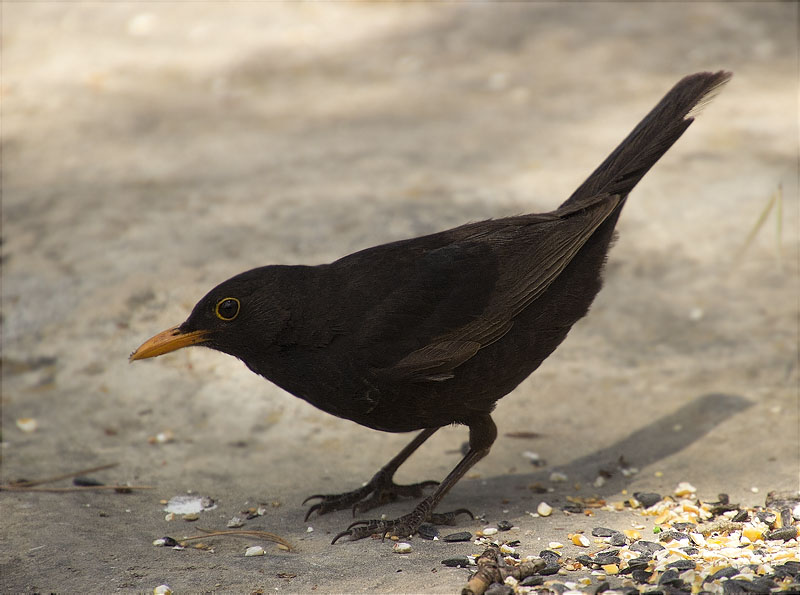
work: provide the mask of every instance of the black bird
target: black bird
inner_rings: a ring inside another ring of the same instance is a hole
[[[437,487],[408,514],[394,520],[358,520],[335,538],[359,539],[374,533],[409,536],[424,522],[449,522],[464,509],[440,515],[432,512],[456,482],[488,452],[498,433],[490,415],[496,403],[528,376],[560,345],[573,325],[586,314],[601,285],[602,272],[617,220],[631,190],[692,123],[694,115],[732,75],[726,72],[692,74],[680,80],[582,185],[556,211],[472,223],[430,235],[376,246],[319,266],[267,266],[244,272],[218,285],[199,301],[186,321],[153,337],[131,354],[131,360],[153,357],[191,345],[202,345],[238,357],[254,372],[328,413],[386,432],[422,431],[363,488],[344,494],[311,496],[319,500],[306,515],[348,508],[364,511],[401,496],[422,497],[424,488]],[[421,444],[443,426],[455,423],[469,426],[469,451],[443,481],[401,486],[392,482],[395,471]]]

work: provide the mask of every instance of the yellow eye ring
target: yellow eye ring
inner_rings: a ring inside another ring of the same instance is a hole
[[[232,297],[222,298],[215,306],[215,313],[218,318],[224,321],[231,321],[238,316],[240,309],[240,303],[238,299]]]

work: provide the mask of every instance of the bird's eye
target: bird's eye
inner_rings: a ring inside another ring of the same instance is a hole
[[[225,321],[230,321],[236,318],[240,309],[240,303],[238,299],[230,297],[221,300],[216,304],[215,312],[218,318]]]

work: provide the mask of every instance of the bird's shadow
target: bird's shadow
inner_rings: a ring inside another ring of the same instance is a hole
[[[754,404],[740,395],[712,393],[700,396],[671,413],[653,421],[613,444],[576,459],[565,465],[551,468],[547,467],[533,473],[505,475],[487,478],[483,481],[466,481],[456,486],[448,499],[477,508],[485,504],[488,512],[497,500],[497,494],[512,494],[520,484],[531,484],[552,485],[549,479],[552,471],[559,471],[568,477],[571,495],[573,482],[591,482],[601,473],[605,480],[600,486],[592,486],[591,493],[602,498],[619,493],[632,479],[622,472],[622,468],[644,469],[684,449],[701,439],[713,429],[732,417],[750,408]],[[553,495],[557,497],[566,489],[559,489],[559,484],[552,484],[556,489]],[[464,491],[468,491],[470,496],[465,496]]]

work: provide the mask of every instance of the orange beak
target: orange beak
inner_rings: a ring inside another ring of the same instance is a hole
[[[166,330],[154,336],[141,345],[137,350],[130,355],[129,361],[132,361],[154,357],[180,349],[188,346],[200,344],[205,341],[208,331],[202,330],[193,331],[184,333],[180,331],[178,326]]]

